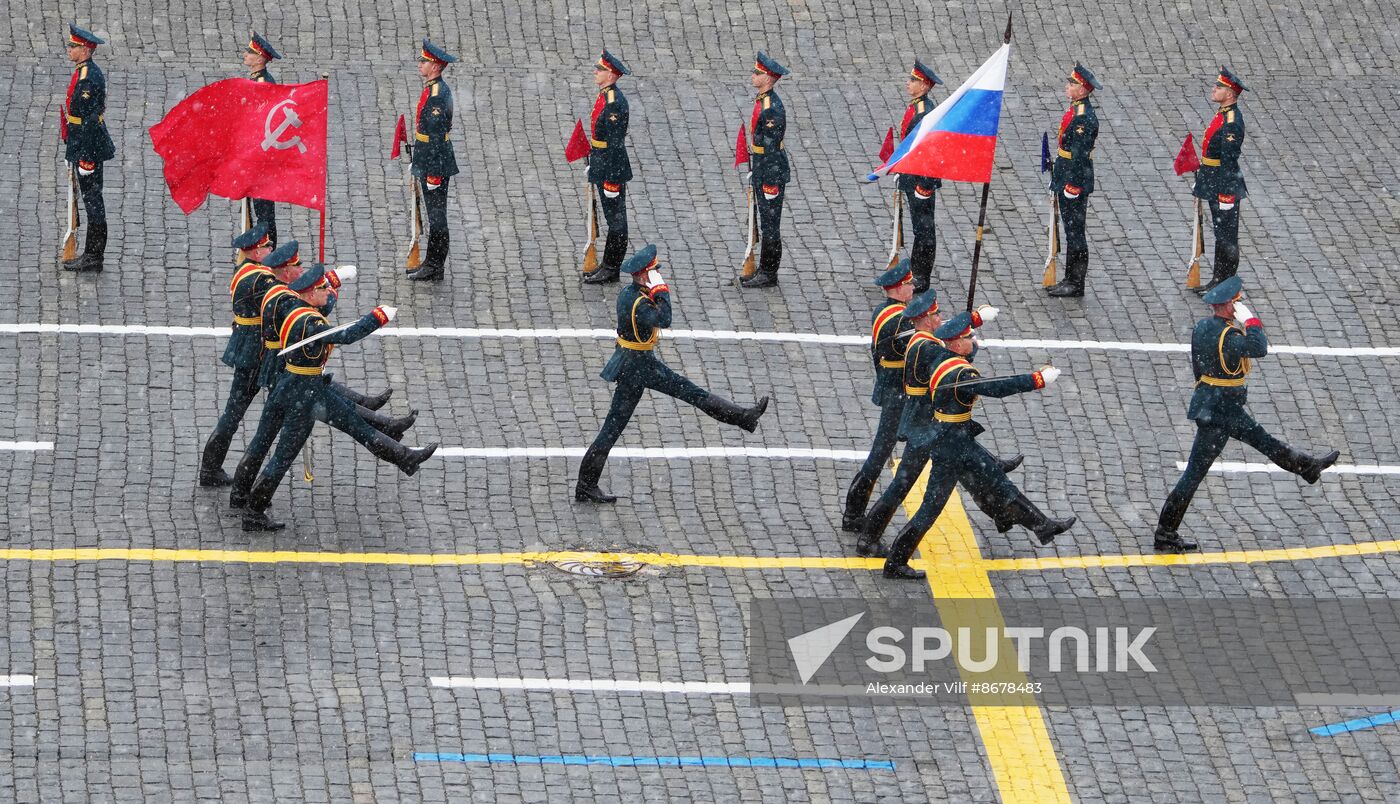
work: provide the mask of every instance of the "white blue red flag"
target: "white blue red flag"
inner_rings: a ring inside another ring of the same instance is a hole
[[[921,119],[919,125],[903,138],[888,159],[867,177],[870,182],[889,173],[913,175],[957,181],[987,183],[991,178],[1010,49],[1010,44],[1005,44],[939,105]]]

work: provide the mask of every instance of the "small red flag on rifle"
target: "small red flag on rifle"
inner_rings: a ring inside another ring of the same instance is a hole
[[[1178,176],[1198,170],[1201,164],[1197,156],[1192,135],[1188,133],[1179,152],[1174,161],[1174,170]]]
[[[895,148],[894,135],[894,128],[890,127],[887,132],[878,154],[878,158],[882,164],[893,154]]]
[[[399,115],[394,134],[390,160],[397,159],[400,154],[400,144],[406,141],[406,125],[404,115]]]
[[[750,157],[745,127],[741,124],[737,133],[734,167],[737,167],[750,161]]]
[[[576,125],[565,147],[565,159],[571,163],[585,157],[589,156],[591,149],[590,141],[585,135],[581,120],[577,120]]]

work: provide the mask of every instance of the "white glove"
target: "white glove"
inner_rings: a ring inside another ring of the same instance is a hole
[[[649,270],[647,276],[647,286],[649,289],[658,286],[666,284],[659,270],[654,268]]]
[[[392,321],[396,316],[398,308],[390,306],[382,306],[382,305],[377,308],[382,312],[389,321]]]
[[[1063,195],[1066,199],[1071,200],[1077,199],[1080,193],[1071,193],[1067,186],[1063,191]]]
[[[1251,310],[1241,301],[1234,302],[1234,320],[1243,325],[1246,322],[1255,317]]]
[[[357,267],[354,265],[340,265],[334,267],[334,271],[339,279],[343,282],[351,280],[357,275]]]
[[[1061,375],[1062,370],[1052,365],[1045,365],[1039,371],[1045,386],[1049,386]]]
[[[85,177],[91,175],[95,172],[95,165],[90,168],[84,168],[84,162],[80,161],[77,165],[77,170],[78,174]]]
[[[976,309],[983,324],[991,322],[998,316],[1000,311],[997,307],[989,305],[982,305]]]

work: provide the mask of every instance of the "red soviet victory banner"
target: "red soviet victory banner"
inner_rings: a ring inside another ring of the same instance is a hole
[[[177,104],[149,132],[155,152],[164,159],[164,175],[173,199],[187,215],[200,206],[210,193],[234,200],[251,197],[325,210],[327,167],[328,80],[299,84],[258,83],[246,78],[230,78],[205,86]]]

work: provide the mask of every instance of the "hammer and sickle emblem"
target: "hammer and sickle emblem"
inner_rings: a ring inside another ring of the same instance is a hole
[[[280,139],[288,128],[300,128],[302,122],[293,108],[295,101],[288,99],[280,102],[270,110],[265,121],[265,137],[261,144],[262,150],[267,151],[271,148],[281,150],[296,147],[300,153],[305,153],[307,149],[298,135],[294,135],[288,140],[284,141]],[[273,127],[273,118],[280,110],[282,114],[280,123]]]

